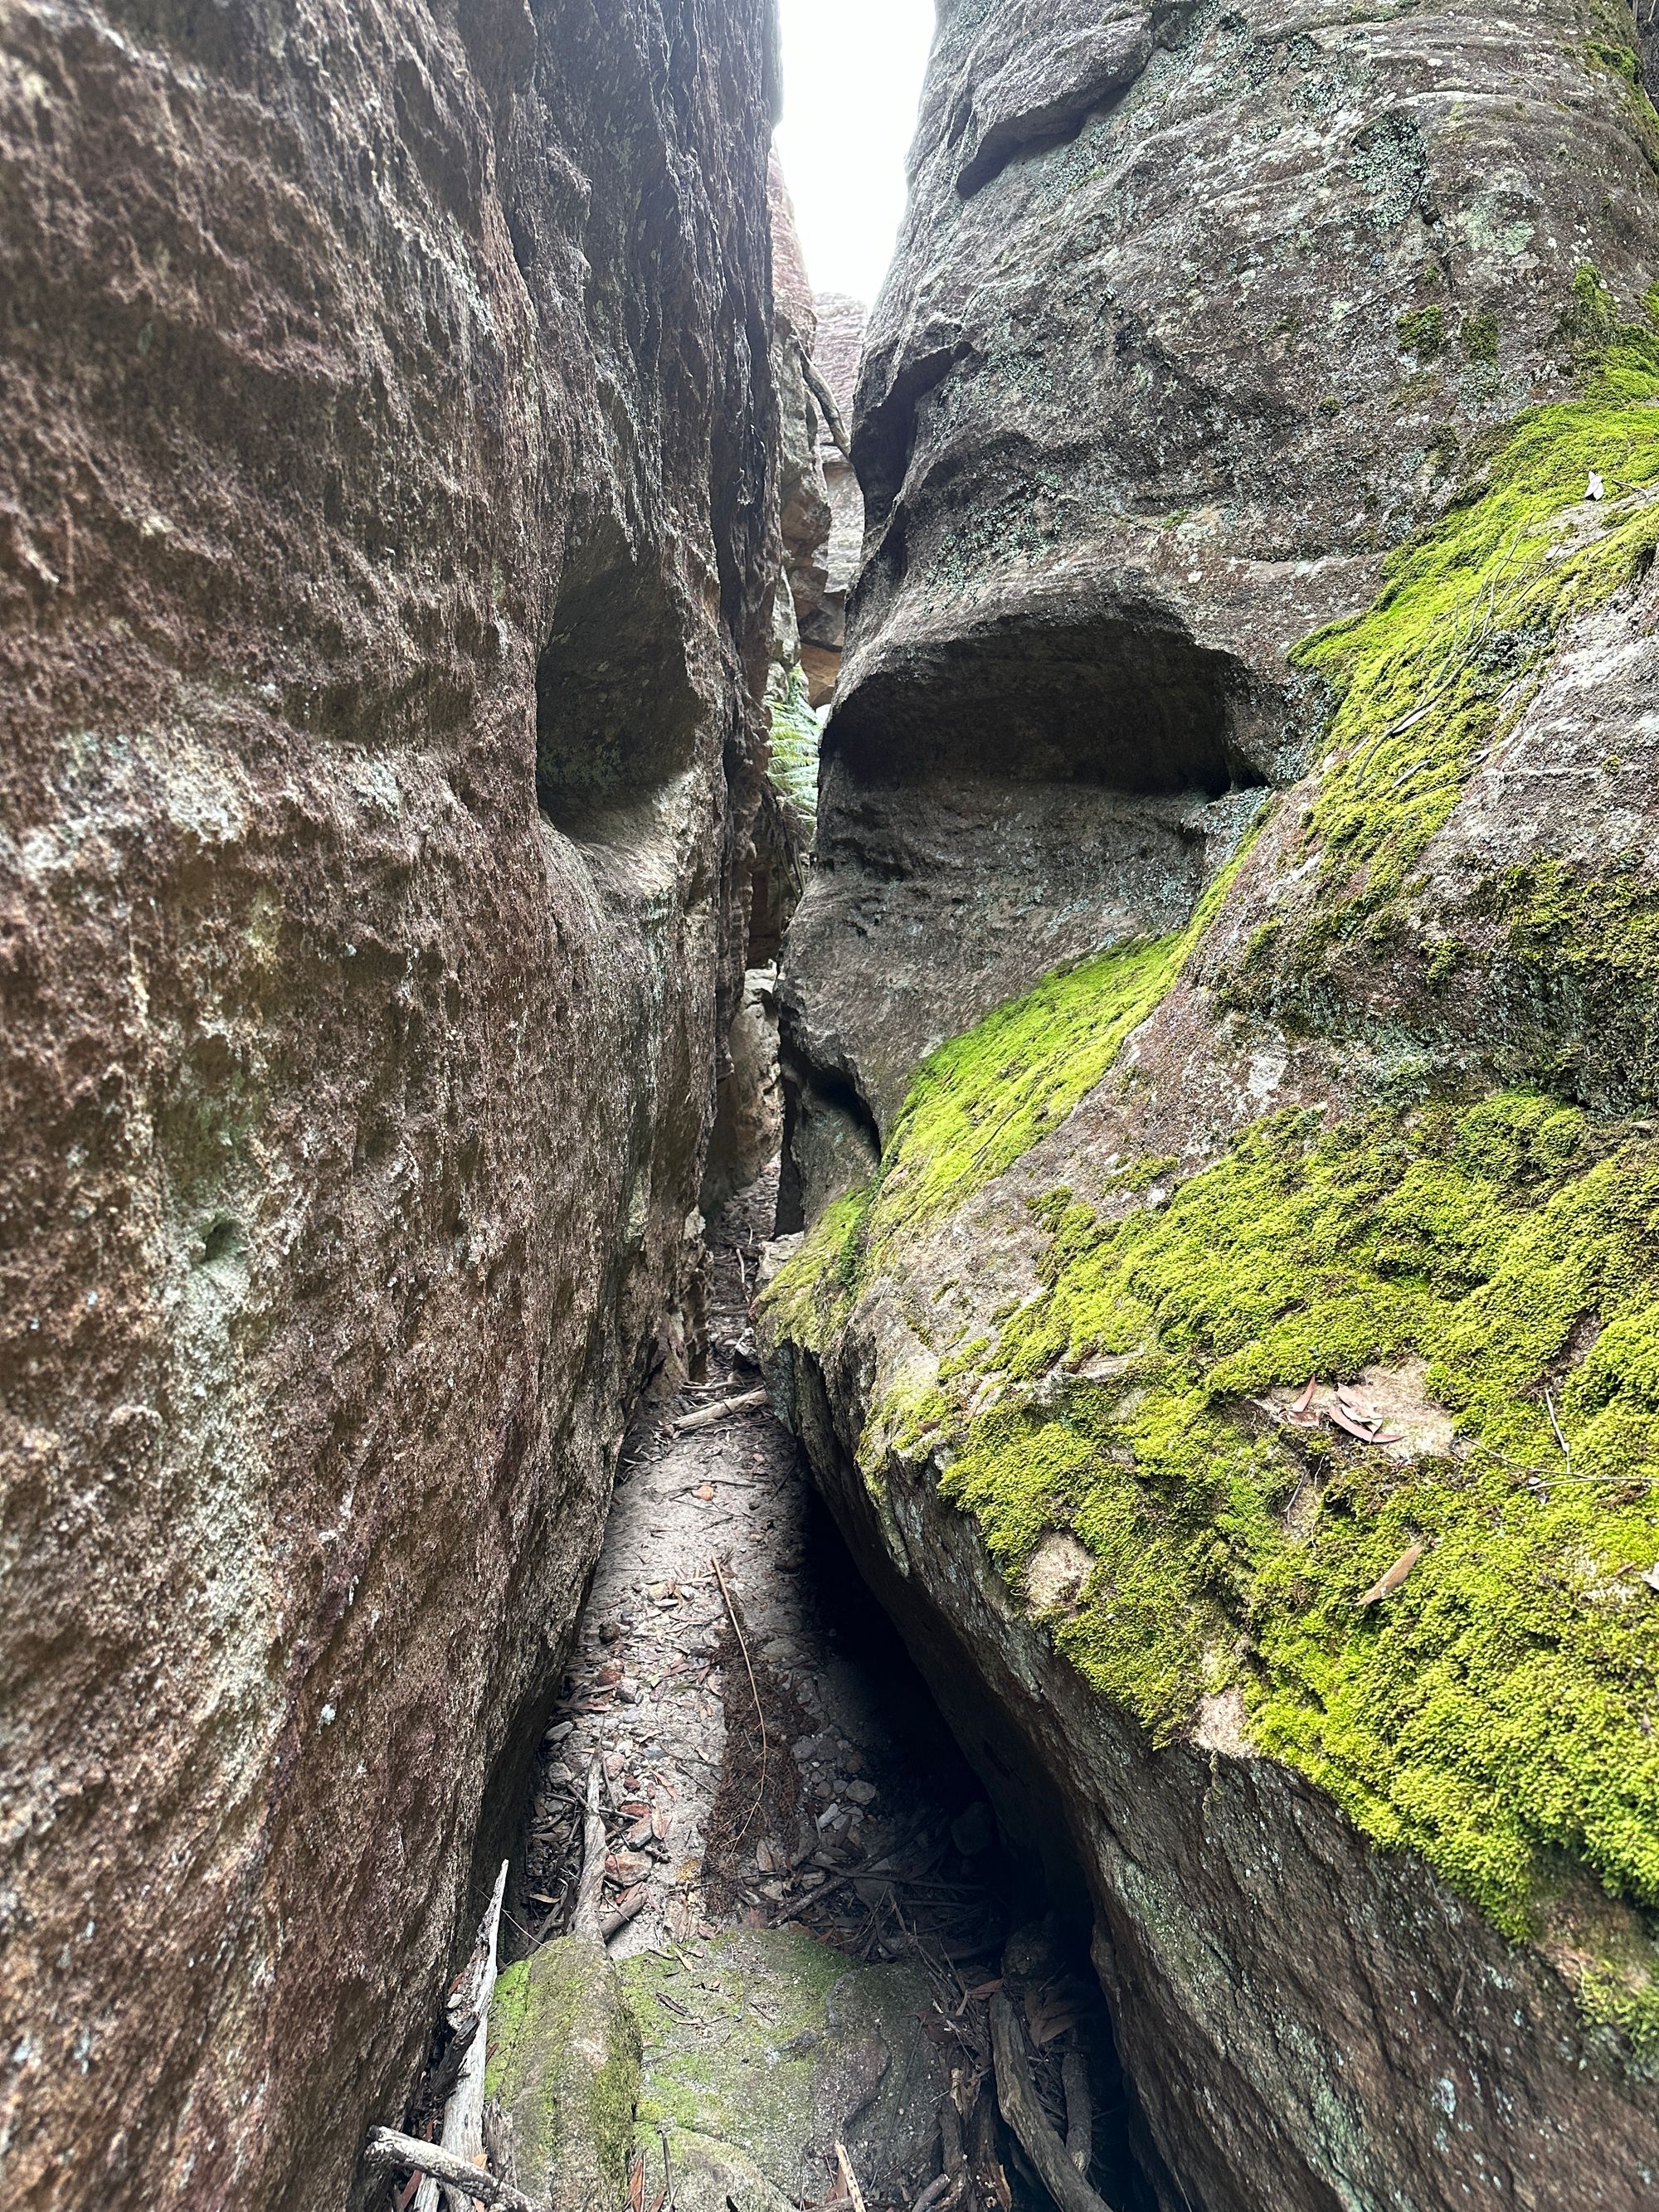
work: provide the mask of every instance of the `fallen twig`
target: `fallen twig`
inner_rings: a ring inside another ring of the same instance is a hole
[[[938,2115],[941,2138],[942,2161],[950,2191],[949,2202],[953,2208],[967,2196],[970,2178],[963,2142],[961,2111],[957,2101],[957,2085],[962,2078],[959,2072],[953,2075],[952,2092],[941,2100]]]
[[[453,2029],[472,2021],[472,2033],[461,2060],[453,2089],[444,2108],[441,2149],[463,2166],[472,2166],[483,2154],[482,2124],[489,2013],[496,1978],[498,1937],[508,1863],[503,1861],[468,1966],[446,2003],[446,2013]],[[414,2212],[435,2212],[441,2184],[453,2212],[469,2212],[467,2201],[429,2158],[425,2162],[426,2175],[415,2198]]]
[[[641,1884],[637,1895],[603,1916],[600,1922],[600,1937],[607,1944],[642,1911],[648,1900],[648,1885]]]
[[[742,1825],[733,1832],[732,1844],[741,1841],[763,1801],[768,1777],[769,1747],[765,1717],[746,1641],[732,1595],[718,1558],[711,1555],[711,1563],[745,1668],[761,1736],[762,1756],[759,1780],[755,1799]]]
[[[599,1807],[600,1765],[597,1759],[591,1764],[588,1776],[583,1826],[582,1862],[571,1923],[571,1932],[603,1942],[600,1905],[608,1848],[605,1827]]]
[[[835,2144],[835,2156],[842,2182],[855,2212],[866,2212],[865,2200],[844,2143],[838,2139]]]
[[[484,2167],[434,2145],[383,2127],[370,2130],[362,2156],[369,2171],[388,2173],[399,2170],[422,2171],[434,2190],[440,2183],[457,2195],[507,2209],[507,2212],[544,2212],[530,2197]]]
[[[1059,2135],[1038,2102],[1017,2017],[1006,1994],[999,1993],[990,2000],[989,2014],[998,2105],[1002,2114],[1060,2212],[1111,2212],[1072,2161]]]
[[[1572,1476],[1572,1468],[1571,1450],[1564,1434],[1556,1412],[1552,1394],[1547,1383],[1544,1392],[1546,1403],[1555,1438],[1563,1454],[1566,1465],[1567,1478],[1571,1480]]]
[[[724,1419],[759,1409],[768,1402],[768,1391],[763,1388],[759,1388],[697,1409],[674,1420],[671,1425],[675,1434],[684,1434],[713,1425]]]
[[[1079,2173],[1087,2175],[1092,2154],[1092,2110],[1086,2063],[1081,2051],[1074,2049],[1061,2054],[1061,2075],[1066,2116],[1066,2150]]]

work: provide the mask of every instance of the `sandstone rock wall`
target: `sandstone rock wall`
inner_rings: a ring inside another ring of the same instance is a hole
[[[1325,13],[1297,4],[1030,10],[984,0],[945,9],[925,91],[902,250],[870,329],[854,441],[872,525],[825,758],[814,880],[792,932],[784,988],[793,1203],[809,1234],[768,1294],[769,1371],[845,1523],[1014,1824],[1053,1804],[1097,1900],[1097,1960],[1158,2153],[1194,2203],[1231,2208],[1641,2205],[1658,2170],[1658,1617],[1642,1576],[1659,1550],[1659,1440],[1644,1350],[1656,1327],[1654,783],[1659,122],[1642,94],[1631,11],[1585,0]]]
[[[629,1397],[696,1324],[695,1206],[717,1049],[741,990],[743,880],[776,562],[766,164],[769,22],[762,2],[304,0],[269,10],[132,3],[9,9],[0,86],[0,576],[7,744],[0,774],[0,1468],[3,1468],[0,2166],[16,2207],[337,2206],[367,2119],[395,2118],[420,2057],[490,1789],[526,1752],[593,1558]]]
[[[819,421],[817,442],[831,520],[825,555],[826,582],[818,605],[802,624],[802,660],[811,686],[811,704],[827,705],[835,693],[844,643],[847,602],[863,554],[864,499],[849,459],[841,452],[827,423]],[[816,297],[817,336],[813,351],[814,363],[836,403],[843,424],[851,422],[867,313],[862,303],[843,294],[822,294]]]
[[[906,226],[867,334],[854,446],[871,532],[826,757],[819,878],[799,921],[784,1036],[801,1119],[846,1139],[867,1110],[878,1133],[908,1066],[1024,980],[1191,902],[1232,835],[1211,801],[1298,775],[1317,706],[1284,656],[1300,638],[1375,595],[1386,550],[1443,505],[1481,438],[1525,406],[1576,389],[1568,322],[1581,266],[1630,307],[1653,281],[1651,124],[1618,59],[1634,37],[1625,0],[1520,0],[1492,10],[1362,11],[1338,32],[1314,8],[1153,7],[1146,0],[1062,10],[1041,30],[1024,9],[966,0],[945,10],[923,93]],[[1000,887],[966,944],[939,957],[910,887],[925,872]],[[838,1177],[804,1160],[810,1212]],[[1029,823],[1004,850],[1003,818]]]

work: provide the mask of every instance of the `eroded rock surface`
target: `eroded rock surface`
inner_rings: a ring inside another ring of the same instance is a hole
[[[18,6],[7,14],[0,94],[0,289],[6,297],[0,502],[7,712],[0,891],[5,1737],[0,2124],[8,2201],[20,2206],[337,2206],[367,2119],[398,2114],[466,1890],[476,1830],[528,1757],[597,1543],[626,1403],[653,1365],[690,1356],[700,1255],[690,1238],[720,1036],[741,992],[743,873],[775,565],[766,184],[768,13],[761,5],[316,0],[280,10]]]
[[[872,2197],[890,2203],[912,2193],[930,2164],[947,2069],[921,2025],[934,1998],[926,1977],[912,1966],[859,1965],[800,1929],[747,1929],[611,1963],[597,1942],[566,1936],[504,1973],[489,2027],[489,2094],[501,2101],[519,2186],[560,2208],[626,2200],[628,2167],[638,2158],[650,2196],[669,2191],[690,2212],[781,2212],[824,2189],[840,2142]]]
[[[1160,2151],[1195,2203],[1437,2208],[1498,2201],[1641,2204],[1659,2171],[1659,1756],[1656,1755],[1659,1445],[1646,1353],[1656,1331],[1653,736],[1659,190],[1630,12],[1553,0],[1540,8],[1199,8],[946,10],[924,97],[903,250],[871,325],[854,442],[873,526],[825,758],[816,877],[794,927],[784,982],[795,1206],[809,1233],[766,1296],[769,1374],[842,1520],[1014,1824],[1046,1808],[1093,1887],[1098,1966]]]
[[[1634,29],[1621,0],[1515,0],[1474,15],[1460,7],[1360,9],[1334,24],[1315,6],[1198,8],[1126,4],[1060,12],[1039,34],[1021,7],[966,3],[945,9],[922,98],[908,211],[894,268],[867,330],[854,446],[871,532],[827,753],[821,876],[808,901],[783,1024],[802,1115],[817,1120],[860,1100],[881,1128],[891,1007],[866,980],[878,971],[915,1009],[899,1023],[913,1064],[944,1027],[929,1016],[943,975],[947,1009],[1006,996],[1033,902],[1052,917],[1032,938],[1024,980],[1125,934],[1124,892],[1109,866],[1096,899],[1054,896],[1050,874],[1152,799],[1206,798],[1296,777],[1319,719],[1317,687],[1285,665],[1297,641],[1375,595],[1385,551],[1443,506],[1486,434],[1527,404],[1572,393],[1576,282],[1586,264],[1628,309],[1651,283],[1652,118],[1626,73]],[[994,824],[1030,803],[1012,790],[985,812],[973,869],[1003,900],[1006,946],[929,938],[891,896],[893,836],[953,809],[964,779],[1060,787],[1071,823],[1003,850]],[[1157,871],[1194,880],[1147,807],[1145,840]],[[1137,926],[1162,927],[1158,899]]]
[[[817,604],[802,623],[802,663],[809,679],[814,707],[826,706],[834,696],[844,645],[847,602],[861,558],[864,526],[864,498],[849,458],[842,452],[827,422],[819,419],[817,444],[830,515],[830,529],[824,554],[825,583]],[[832,397],[843,425],[851,422],[867,313],[864,304],[843,294],[820,294],[814,300],[817,328],[812,361]]]

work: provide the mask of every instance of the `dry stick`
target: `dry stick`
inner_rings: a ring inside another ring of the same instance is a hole
[[[626,1904],[604,1915],[599,1924],[602,1940],[607,1944],[642,1911],[648,1900],[648,1886],[642,1885],[639,1894]]]
[[[684,1434],[700,1430],[736,1415],[757,1410],[767,1403],[769,1394],[763,1387],[696,1410],[676,1419],[672,1425],[675,1434]]]
[[[844,2143],[837,2139],[835,2145],[835,2155],[842,2181],[855,2212],[866,2212],[864,2197],[852,2166]]]
[[[371,2130],[362,2154],[363,2163],[370,2171],[388,2173],[401,2169],[423,2172],[434,2190],[439,2182],[485,2204],[506,2207],[506,2212],[544,2212],[529,2197],[483,2168],[432,2144],[386,2128]]]
[[[445,2008],[453,2026],[469,2014],[477,2021],[472,2037],[462,2057],[455,2085],[445,2107],[440,2142],[442,2151],[465,2166],[473,2166],[483,2155],[482,2122],[489,2012],[496,1978],[498,1933],[508,1864],[503,1860],[467,1969]],[[430,2160],[415,2201],[414,2212],[436,2212],[441,2179]],[[466,2212],[466,2202],[446,2179],[442,2186],[453,2212]]]
[[[1559,1420],[1549,1387],[1546,1385],[1544,1393],[1552,1427],[1557,1442],[1563,1453],[1566,1464],[1567,1477],[1570,1480],[1573,1477],[1571,1451]]]
[[[742,1839],[763,1801],[768,1775],[769,1748],[766,1722],[746,1642],[728,1586],[717,1557],[711,1555],[711,1562],[744,1664],[761,1736],[762,1756],[759,1782],[756,1796],[742,1826],[734,1832],[733,1843]]]
[[[604,1942],[600,1905],[608,1848],[606,1832],[599,1806],[600,1766],[597,1759],[590,1765],[583,1827],[583,1854],[570,1932]]]
[[[969,2173],[963,2138],[962,2117],[953,2091],[940,2102],[938,2117],[941,2137],[942,2161],[950,2188],[950,2203],[953,2207],[969,2194]]]
[[[990,2023],[998,2104],[1002,2114],[1060,2212],[1111,2212],[1067,2156],[1066,2146],[1037,2100],[1018,2023],[1008,1998],[1000,1992],[990,2000]]]
[[[1081,2051],[1074,2049],[1062,2053],[1061,2075],[1066,2116],[1066,2151],[1079,2173],[1087,2175],[1092,2154],[1092,2112],[1086,2063]]]

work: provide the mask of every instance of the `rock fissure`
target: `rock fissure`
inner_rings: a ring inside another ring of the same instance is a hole
[[[21,2212],[434,2204],[436,2134],[500,2201],[580,2212],[1295,2212],[1638,2211],[1659,2186],[1659,1285],[1654,791],[1659,788],[1659,32],[1644,0],[939,0],[893,264],[875,307],[813,291],[775,155],[780,34],[769,0],[291,0],[266,9],[21,0],[0,29],[0,628],[9,745],[0,781],[0,2186]]]

